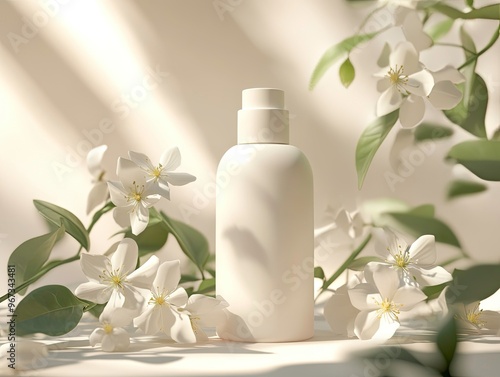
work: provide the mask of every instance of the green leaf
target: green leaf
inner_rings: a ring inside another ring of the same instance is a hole
[[[349,264],[347,268],[356,271],[362,271],[369,262],[378,262],[382,261],[382,259],[378,257],[372,256],[366,256],[364,257],[360,257],[354,260]]]
[[[198,294],[206,294],[210,293],[215,292],[215,278],[210,278],[202,281],[196,292]]]
[[[438,219],[409,212],[410,213],[401,213],[394,212],[385,214],[389,216],[397,222],[401,231],[411,234],[417,237],[427,234],[431,234],[435,236],[436,241],[461,248],[460,242],[459,241],[452,230],[444,223]]]
[[[452,147],[445,158],[454,160],[464,166],[481,179],[489,181],[500,181],[500,141],[494,140],[473,140],[460,143]]]
[[[455,269],[453,273],[453,281],[448,290],[446,296],[448,303],[462,302],[466,304],[487,298],[496,292],[500,287],[500,264],[496,264],[492,265],[480,265],[474,266],[466,270]]]
[[[455,180],[451,182],[448,187],[447,199],[452,199],[457,197],[471,194],[478,193],[485,191],[488,188],[484,184],[472,181],[460,180]]]
[[[201,280],[199,277],[193,275],[183,274],[181,276],[180,283],[193,282]]]
[[[487,19],[500,20],[500,4],[496,4],[488,5],[482,8],[474,9],[469,12],[463,12],[455,8],[442,3],[443,2],[438,2],[429,8],[433,10],[443,14],[453,19]]]
[[[196,229],[182,222],[173,219],[167,216],[165,213],[161,212],[162,219],[168,230],[176,239],[179,245],[186,256],[197,265],[200,271],[203,271],[203,268],[207,262],[210,254],[208,241],[204,235]]]
[[[433,218],[435,215],[435,209],[434,205],[429,204],[425,204],[413,208],[408,211],[407,213],[423,217],[428,217]]]
[[[355,70],[349,58],[348,57],[340,67],[339,70],[339,74],[341,82],[344,86],[344,87],[348,88],[353,81],[355,77]]]
[[[161,219],[150,217],[150,221],[144,231],[138,235],[134,235],[129,227],[125,233],[125,237],[134,239],[138,245],[139,251],[139,257],[141,257],[159,250],[164,246],[167,241],[169,235],[169,231]]]
[[[42,333],[53,336],[59,336],[67,333],[77,326],[83,314],[84,309],[87,305],[72,294],[68,288],[60,285],[48,285],[37,289],[29,293],[24,299],[20,301],[15,311],[17,325],[16,330],[17,335],[22,336],[37,333]]]
[[[317,278],[324,280],[326,279],[324,272],[324,270],[319,266],[315,267],[314,268],[314,277]]]
[[[427,123],[423,123],[416,128],[414,133],[414,137],[417,142],[421,142],[427,140],[434,140],[441,139],[449,137],[453,135],[453,129],[444,126]]]
[[[445,288],[451,284],[447,282],[438,285],[421,287],[423,288],[422,289],[423,293],[427,295],[428,299],[434,299],[438,297],[439,295],[444,289]]]
[[[72,213],[56,205],[40,200],[34,200],[34,205],[43,217],[44,217],[49,221],[58,226],[63,225],[66,232],[78,241],[83,248],[89,250],[90,243],[89,236],[87,231],[79,219]]]
[[[320,59],[315,68],[311,77],[309,85],[309,89],[312,91],[322,77],[333,64],[358,45],[371,39],[376,36],[379,32],[375,32],[368,34],[356,35],[345,39],[339,43],[329,48]]]
[[[65,230],[63,224],[62,226],[53,232],[27,240],[17,247],[10,256],[7,264],[16,266],[16,285],[20,285],[28,280],[37,274],[48,259],[55,244],[64,234]],[[24,289],[18,293],[22,295],[25,293],[26,289]]]
[[[466,5],[471,8],[473,8],[474,0],[465,0]]]
[[[457,344],[457,329],[454,316],[450,314],[442,326],[438,331],[436,342],[439,350],[443,356],[445,360],[447,365],[446,370],[448,371],[454,356]]]
[[[488,102],[488,92],[487,87],[483,79],[478,74],[474,74],[472,79],[473,83],[467,101],[466,97],[467,97],[464,84],[460,84],[457,86],[464,94],[462,101],[454,108],[450,110],[443,110],[443,112],[448,119],[470,133],[478,137],[483,138],[487,137],[485,125],[485,119]]]
[[[448,18],[432,26],[427,32],[427,34],[431,37],[433,41],[436,41],[446,35],[451,29],[454,23],[453,19]]]
[[[358,178],[358,187],[360,190],[362,186],[372,160],[380,146],[398,119],[399,115],[399,109],[375,120],[364,130],[358,141],[356,149],[356,166]]]
[[[91,313],[94,317],[99,318],[103,311],[106,305],[106,303],[104,304],[94,304],[89,310],[85,310]]]
[[[211,276],[215,278],[216,277],[216,273],[215,269],[207,268],[206,269],[206,270]]]
[[[492,140],[500,141],[500,127],[498,127],[494,132],[491,139]]]
[[[464,49],[464,53],[466,61],[473,59],[471,64],[466,66],[461,70],[465,78],[465,82],[463,85],[463,98],[462,100],[463,104],[469,104],[471,92],[473,88],[475,77],[475,71],[477,63],[477,58],[475,55],[477,51],[474,41],[465,28],[465,25],[462,25],[460,29],[460,40]]]

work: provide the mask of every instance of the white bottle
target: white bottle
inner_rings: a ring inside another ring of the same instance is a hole
[[[217,333],[222,339],[253,342],[278,342],[303,340],[312,337],[314,332],[313,263],[313,182],[311,168],[304,154],[289,143],[288,111],[284,107],[284,92],[278,89],[254,88],[243,91],[242,108],[238,113],[238,144],[227,151],[222,158],[217,171],[216,236],[216,290],[229,304],[226,324],[217,327]]]

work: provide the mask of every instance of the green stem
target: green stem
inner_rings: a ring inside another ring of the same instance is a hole
[[[74,256],[70,258],[63,260],[59,260],[50,262],[41,270],[35,275],[15,288],[13,293],[17,293],[22,290],[26,288],[31,284],[35,282],[42,277],[48,272],[54,268],[80,259],[79,253]],[[0,302],[2,302],[8,298],[10,294],[6,294],[0,298]]]
[[[500,4],[494,4],[490,5],[480,8],[474,9],[468,12],[463,12],[455,8],[439,2],[437,4],[433,5],[428,8],[431,11],[443,14],[450,18],[455,19],[485,19],[500,20]]]
[[[476,55],[476,52],[468,49],[465,47],[461,45],[457,44],[451,43],[435,42],[434,45],[443,46],[455,47],[460,48],[467,52],[471,54]]]
[[[322,294],[348,267],[362,251],[368,243],[372,237],[371,232],[363,241],[351,254],[346,260],[339,268],[329,279],[325,281],[318,296]]]
[[[458,69],[459,70],[463,69],[463,68],[477,60],[478,58],[492,47],[498,39],[500,35],[500,26],[495,32],[488,44],[481,50],[473,56],[465,61]]]

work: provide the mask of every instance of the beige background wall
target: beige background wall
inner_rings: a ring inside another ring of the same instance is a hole
[[[24,240],[42,234],[47,229],[30,201],[35,198],[55,203],[72,211],[88,224],[90,218],[85,215],[86,197],[91,185],[83,157],[91,143],[110,145],[105,160],[109,178],[113,178],[116,159],[131,150],[145,152],[155,161],[168,146],[179,145],[183,158],[182,169],[199,177],[193,185],[172,189],[172,201],[162,206],[172,216],[183,219],[204,232],[214,248],[214,200],[211,196],[217,163],[222,155],[236,141],[236,113],[240,106],[241,90],[250,87],[277,87],[285,90],[287,105],[292,115],[292,141],[308,155],[315,175],[316,221],[320,226],[326,205],[342,205],[351,210],[362,200],[384,196],[399,198],[413,204],[436,203],[438,215],[452,226],[468,251],[481,261],[500,261],[500,185],[490,184],[489,192],[450,202],[444,200],[445,188],[452,175],[452,168],[441,159],[452,144],[469,136],[458,129],[452,139],[439,143],[412,175],[391,189],[383,175],[391,169],[388,158],[395,132],[391,133],[376,157],[361,191],[357,189],[354,155],[357,140],[364,127],[375,117],[374,110],[378,95],[372,74],[377,71],[376,58],[386,39],[396,42],[401,36],[397,31],[376,39],[364,49],[355,51],[352,58],[358,72],[354,83],[347,91],[340,83],[335,68],[328,73],[313,92],[308,91],[308,79],[318,59],[329,46],[353,34],[368,11],[366,7],[352,7],[342,0],[197,0],[168,1],[152,0],[118,0],[27,1],[1,0],[0,5],[0,156],[2,171],[0,190],[0,267],[5,266],[9,253]],[[500,74],[497,68],[500,56],[499,43],[477,64],[490,89],[490,105],[487,116],[488,133],[500,125]],[[423,54],[423,61],[433,70],[449,63],[459,65],[463,58],[459,49],[442,47]],[[94,251],[104,250],[112,241],[106,238],[118,228],[109,216],[92,236]],[[467,22],[478,46],[484,46],[496,25],[491,22]],[[44,282],[83,279],[77,264],[48,276]],[[60,257],[73,255],[77,244],[68,237],[55,254]],[[195,202],[200,203],[204,189],[209,198],[189,217],[184,210]],[[439,112],[429,109],[426,120],[448,123]],[[1,267],[0,281],[5,281],[5,268]],[[34,18],[40,27],[30,26]],[[450,34],[456,35],[458,23]],[[10,32],[25,38],[16,39]],[[492,1],[475,1],[479,5]],[[441,248],[445,254],[454,251]]]

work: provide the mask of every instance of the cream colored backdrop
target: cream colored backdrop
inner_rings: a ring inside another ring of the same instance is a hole
[[[326,205],[342,205],[351,210],[363,200],[380,197],[395,197],[415,205],[431,203],[437,204],[437,214],[455,230],[467,251],[480,261],[500,261],[500,185],[491,184],[488,192],[451,202],[445,201],[445,189],[453,170],[441,160],[452,144],[469,136],[458,128],[453,138],[439,143],[410,176],[391,188],[383,174],[392,169],[388,158],[395,130],[390,135],[375,158],[362,190],[358,192],[353,154],[358,137],[372,119],[378,94],[372,74],[378,70],[375,62],[386,38],[399,39],[398,32],[374,40],[366,48],[353,52],[352,59],[357,69],[357,78],[348,90],[341,86],[335,66],[311,93],[308,89],[308,79],[318,59],[328,47],[353,34],[368,11],[367,7],[352,7],[342,0],[100,0],[0,0],[0,156],[1,166],[0,203],[1,281],[5,281],[5,267],[9,253],[24,240],[44,233],[48,229],[31,204],[34,198],[52,202],[71,210],[87,224],[90,219],[85,213],[86,197],[92,184],[83,159],[90,146],[104,143],[110,146],[104,160],[109,179],[113,179],[116,159],[131,150],[146,153],[155,161],[168,146],[179,145],[183,159],[181,170],[196,175],[199,179],[189,186],[172,188],[172,202],[162,204],[164,210],[200,229],[208,238],[214,250],[214,175],[219,158],[236,141],[236,113],[241,103],[241,90],[250,87],[277,87],[285,90],[287,106],[292,114],[291,141],[308,155],[315,175],[316,221],[320,226]],[[487,115],[487,127],[490,134],[500,125],[500,74],[498,70],[500,47],[499,43],[481,59],[477,67],[489,86],[490,104]],[[448,64],[459,65],[464,57],[458,48],[439,48],[423,54],[423,61],[434,70]],[[109,214],[92,236],[93,251],[102,252],[114,241],[107,238],[118,229]],[[51,272],[42,282],[80,281],[83,277],[76,263]],[[484,46],[495,27],[495,22],[467,22],[478,46]],[[72,256],[77,248],[75,241],[67,237],[55,252],[56,257]],[[429,110],[426,120],[448,123],[441,113]],[[162,257],[171,258],[177,254],[175,242],[171,239]],[[444,254],[454,251],[440,247]],[[492,1],[475,1],[484,5]],[[458,23],[451,33],[456,35]]]

